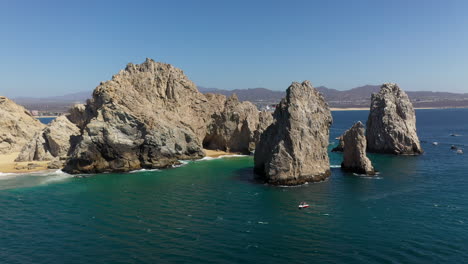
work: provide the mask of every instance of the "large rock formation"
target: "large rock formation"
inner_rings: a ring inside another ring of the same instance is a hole
[[[368,117],[366,133],[367,143],[367,149],[369,152],[407,155],[415,155],[423,153],[416,131],[416,121],[415,112],[411,103],[406,93],[393,83],[382,84],[380,92],[372,95],[370,112]]]
[[[224,96],[211,94],[204,95],[198,91],[194,83],[187,78],[182,71],[168,64],[160,63],[148,59],[140,65],[129,64],[109,81],[102,83],[95,89],[92,99],[84,106],[75,106],[71,111],[70,119],[82,130],[78,143],[72,152],[64,170],[70,173],[93,173],[113,171],[126,171],[144,168],[164,168],[178,163],[182,159],[196,159],[204,156],[203,143],[209,148],[243,152],[248,152],[252,147],[256,128],[260,126],[258,109],[250,103],[239,102],[235,96],[228,99]]]
[[[49,125],[40,132],[36,133],[33,139],[24,146],[15,161],[19,162],[28,161],[45,161],[55,159],[53,158],[63,159],[67,156],[73,141],[80,135],[80,131],[78,127],[69,120],[69,115],[62,115],[53,120]]]
[[[327,149],[329,141],[329,128],[332,122],[332,117],[328,106],[321,94],[311,86],[309,80],[302,83],[294,82],[287,90],[286,96],[280,103],[274,113],[274,122],[261,136],[255,151],[255,172],[261,176],[267,183],[283,185],[293,185],[324,180],[331,174]]]
[[[148,59],[140,65],[129,64],[109,81],[102,83],[95,89],[92,100],[87,103],[86,109],[82,111],[86,118],[82,125],[83,129],[81,139],[73,151],[64,171],[72,173],[91,173],[111,171],[126,171],[144,168],[161,168],[170,166],[177,163],[181,159],[196,159],[204,156],[201,143],[206,133],[206,127],[214,106],[203,94],[199,93],[194,83],[185,76],[182,71],[168,64],[160,63]]]
[[[364,125],[360,121],[355,124],[348,130],[342,136],[345,148],[343,150],[343,161],[341,165],[343,170],[351,172],[360,174],[375,175],[375,171],[373,167],[371,162],[366,155],[366,148],[367,146]]]
[[[23,107],[18,105],[6,97],[0,96],[0,154],[6,154],[8,153],[19,152],[24,145],[31,140],[36,133],[42,130],[45,126],[36,119]]]
[[[210,149],[216,149],[231,152],[236,152],[248,154],[255,149],[256,139],[267,124],[268,120],[264,113],[259,112],[255,105],[250,102],[240,102],[235,94],[225,100],[223,104],[222,103],[223,109],[219,112],[213,113],[211,122],[208,127],[208,131],[203,142],[204,147]],[[270,122],[271,124],[272,119],[271,117]]]

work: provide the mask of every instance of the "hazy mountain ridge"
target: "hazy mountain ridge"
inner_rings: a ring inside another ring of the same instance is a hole
[[[329,103],[331,107],[369,107],[371,94],[379,91],[381,85],[365,85],[347,90],[339,90],[321,86],[316,87],[324,96]],[[58,96],[38,98],[30,97],[18,97],[12,99],[17,103],[24,106],[30,110],[34,110],[54,112],[65,112],[68,108],[77,103],[83,103],[92,96],[92,91],[85,91],[81,92],[73,93]],[[411,100],[416,107],[468,107],[468,93],[435,92],[429,91],[406,91]],[[238,89],[230,90],[197,86],[201,93],[217,93],[229,96],[235,93],[241,101],[250,101],[260,106],[278,103],[285,95],[285,91],[277,91],[259,87],[259,88]]]

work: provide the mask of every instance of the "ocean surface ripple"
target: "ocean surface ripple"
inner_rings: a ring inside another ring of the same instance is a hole
[[[244,156],[219,159],[206,159],[202,162],[183,162],[183,166],[164,170],[137,171],[123,174],[104,174],[83,178],[73,177],[60,171],[22,175],[0,174],[0,201],[2,208],[0,215],[0,263],[7,263],[449,263],[466,263],[468,259],[468,198],[467,155],[458,155],[447,145],[432,146],[433,140],[463,146],[468,143],[468,136],[450,137],[451,133],[468,135],[468,110],[417,110],[418,129],[426,153],[418,157],[400,157],[385,155],[369,155],[379,172],[377,181],[344,173],[338,168],[342,157],[340,153],[330,153],[332,176],[328,181],[291,188],[269,186],[254,181],[252,157]],[[367,111],[335,112],[330,149],[337,143],[334,139],[358,120],[366,121]],[[312,207],[298,211],[297,204],[306,200]]]

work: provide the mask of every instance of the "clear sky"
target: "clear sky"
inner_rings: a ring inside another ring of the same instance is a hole
[[[253,1],[230,1],[176,0],[154,1],[45,1],[0,0],[0,94],[12,97],[61,95],[72,92],[92,90],[102,81],[108,80],[129,62],[140,63],[148,57],[180,67],[198,86],[227,89],[261,87],[284,91],[292,81],[310,80],[315,86],[324,85],[331,88],[346,89],[367,84],[379,84],[385,82],[397,82],[405,90],[430,90],[468,92],[468,1],[462,0],[368,0]]]

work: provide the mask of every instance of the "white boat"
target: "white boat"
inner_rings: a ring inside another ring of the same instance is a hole
[[[310,207],[307,203],[303,202],[301,202],[298,207],[300,209],[302,209]]]

